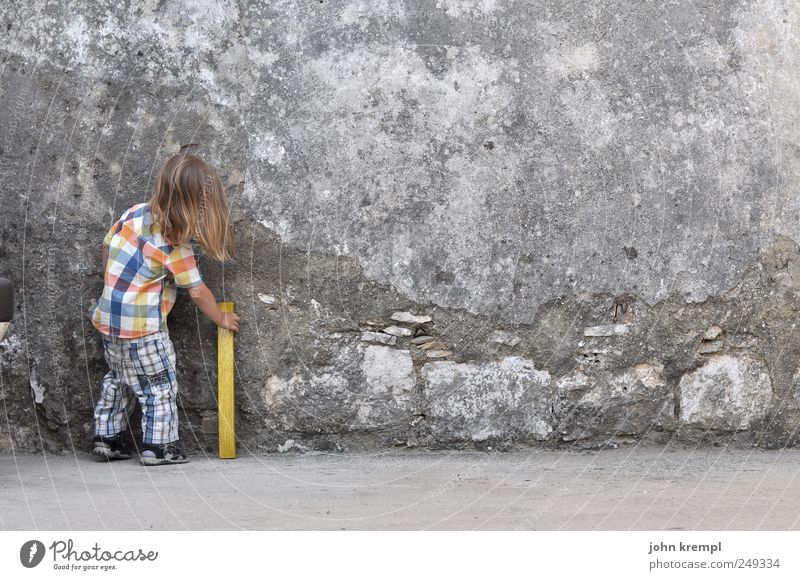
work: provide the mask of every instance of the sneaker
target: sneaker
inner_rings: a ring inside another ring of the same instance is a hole
[[[93,457],[99,461],[119,459],[130,459],[131,455],[127,449],[120,433],[112,437],[108,437],[96,435],[94,439]]]
[[[158,445],[143,444],[143,450],[141,454],[141,461],[142,465],[148,466],[166,464],[172,464],[187,463],[189,459],[176,442]]]

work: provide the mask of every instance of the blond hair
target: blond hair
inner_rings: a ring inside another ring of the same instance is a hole
[[[197,240],[204,252],[221,262],[231,258],[234,251],[234,240],[225,192],[222,182],[210,166],[197,156],[185,153],[177,153],[165,161],[155,182],[153,193],[149,203],[153,218],[153,223],[158,225],[166,242],[174,246],[180,246],[188,243],[193,237]]]

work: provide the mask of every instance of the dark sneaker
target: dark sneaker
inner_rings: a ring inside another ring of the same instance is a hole
[[[132,455],[128,452],[120,433],[112,437],[94,436],[93,457],[99,461],[119,459],[130,459]]]
[[[159,445],[143,444],[141,456],[141,464],[147,466],[169,464],[187,463],[189,459],[176,442]]]

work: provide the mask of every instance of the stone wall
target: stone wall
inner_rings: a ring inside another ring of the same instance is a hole
[[[87,318],[101,289],[100,239],[123,210],[147,197],[160,161],[183,146],[211,161],[228,187],[236,227],[237,259],[222,266],[203,256],[200,270],[217,297],[235,301],[243,320],[236,347],[237,417],[240,452],[380,449],[389,446],[507,448],[514,444],[588,446],[679,440],[689,444],[794,445],[800,423],[800,342],[795,331],[800,277],[798,170],[800,6],[785,1],[561,2],[498,0],[191,1],[187,2],[5,3],[0,9],[0,271],[17,285],[17,315],[0,349],[0,451],[84,450],[92,436],[92,409],[105,368],[99,337]],[[182,294],[169,322],[178,355],[182,438],[191,449],[216,449],[215,329]]]

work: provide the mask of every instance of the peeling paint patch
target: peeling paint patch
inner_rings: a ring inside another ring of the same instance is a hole
[[[255,159],[262,161],[266,161],[271,165],[278,166],[282,163],[286,150],[278,141],[274,135],[267,133],[255,135],[251,138],[252,146],[252,154]]]
[[[377,17],[381,20],[402,19],[405,17],[405,11],[401,2],[391,2],[388,0],[350,0],[342,10],[340,14],[340,19],[343,24],[348,25],[358,24],[359,26],[364,27],[368,25],[370,18]]]
[[[563,77],[566,77],[577,72],[587,72],[596,71],[599,67],[599,58],[596,45],[589,43],[569,48],[561,48],[548,52],[544,58],[544,63],[547,69]]]
[[[444,10],[448,16],[455,18],[467,15],[487,15],[492,13],[499,9],[498,0],[437,0],[436,5],[437,9]]]

